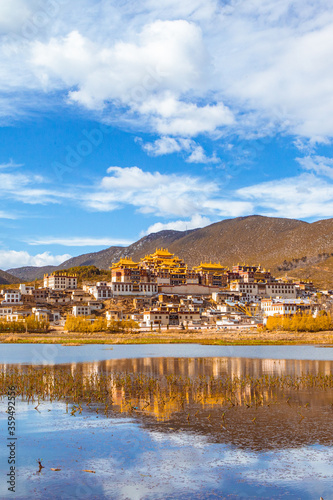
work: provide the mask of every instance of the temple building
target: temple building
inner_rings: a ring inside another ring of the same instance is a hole
[[[223,266],[219,263],[211,263],[213,262],[205,263],[201,262],[199,266],[193,268],[193,270],[199,277],[199,283],[203,285],[224,287],[227,286],[228,280],[227,268]]]

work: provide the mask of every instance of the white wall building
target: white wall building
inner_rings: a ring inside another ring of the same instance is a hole
[[[115,321],[119,321],[123,319],[123,315],[122,311],[110,310],[106,312],[106,318],[108,322]]]
[[[72,314],[76,317],[83,316],[87,316],[91,315],[91,309],[89,306],[85,305],[77,305],[72,307]]]
[[[14,304],[19,305],[17,304],[22,304],[21,299],[21,293],[20,291],[6,290],[8,291],[4,291],[4,300],[0,303],[3,304]]]
[[[22,321],[26,318],[31,315],[30,312],[26,311],[16,311],[6,315],[6,321],[14,321],[12,322],[18,321]]]
[[[0,307],[0,316],[1,318],[5,317],[9,314],[12,314],[13,311],[12,308],[4,307]]]
[[[32,313],[33,313],[36,320],[39,321],[48,321],[50,312],[50,311],[46,309],[34,308],[36,307],[32,308]]]
[[[157,311],[153,310],[151,311],[144,311],[143,316],[143,325],[141,326],[148,326],[146,327],[155,326],[165,326],[169,325],[169,312],[165,311]]]
[[[71,292],[71,298],[72,302],[88,302],[89,300],[89,296],[84,290],[80,289],[76,289]]]
[[[130,283],[130,282],[126,283],[112,282],[112,292],[114,296],[128,296],[132,295],[145,296],[150,296],[154,295],[158,293],[158,287],[157,283],[151,282]]]
[[[230,290],[236,292],[240,293],[245,294],[249,297],[257,298],[260,297],[270,298],[271,297],[292,298],[296,298],[297,292],[296,285],[293,283],[278,282],[260,283],[232,282],[230,286]]]
[[[310,308],[310,302],[300,299],[294,299],[290,300],[286,299],[274,299],[263,299],[261,302],[261,308],[265,316],[286,315],[295,314],[299,312],[311,309]]]
[[[32,292],[33,289],[34,291],[34,286],[29,286],[24,284],[20,284],[19,288],[22,295],[23,294],[31,294]]]
[[[105,300],[111,298],[112,298],[112,288],[105,282],[99,282],[94,286],[90,286],[88,289],[89,293],[94,296],[95,300]]]
[[[77,277],[73,275],[71,276],[65,273],[61,274],[53,274],[44,276],[44,287],[54,290],[58,290],[77,289]]]

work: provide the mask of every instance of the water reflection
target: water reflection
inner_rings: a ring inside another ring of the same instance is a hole
[[[133,373],[140,373],[160,376],[173,374],[178,376],[195,377],[203,375],[217,377],[223,375],[228,375],[232,377],[260,377],[267,374],[279,376],[283,375],[300,376],[304,374],[320,374],[329,375],[333,373],[333,361],[327,360],[272,359],[261,359],[241,357],[219,357],[197,358],[163,357],[142,357],[144,358],[114,359],[90,362],[74,362],[55,366],[61,366],[65,369],[70,368],[72,372],[80,372],[84,375],[89,375],[93,373],[110,373],[115,371]],[[0,372],[4,372],[9,368],[14,366],[21,367],[30,365],[1,363]]]
[[[320,374],[328,375],[333,373],[333,361],[309,360],[288,360],[264,359],[219,357],[211,358],[168,358],[162,357],[156,358],[146,357],[148,358],[128,359],[112,359],[104,361],[88,363],[71,363],[72,370],[82,370],[82,374],[87,374],[104,372],[109,373],[116,371],[132,373],[140,373],[159,376],[172,374],[185,377],[211,376],[217,377],[223,375],[228,375],[232,377],[243,377],[247,376],[256,377],[260,377],[266,374],[279,376],[283,375],[300,376],[304,374],[311,374],[315,375]]]
[[[70,415],[74,416],[82,411],[102,413],[108,416],[132,416],[147,428],[172,433],[182,430],[206,436],[214,442],[230,443],[239,447],[261,450],[299,446],[316,443],[331,445],[333,433],[333,361],[251,359],[242,358],[150,358],[110,360],[88,363],[76,363],[43,367],[30,367],[26,365],[0,365],[1,372],[8,375],[14,371],[18,388],[21,380],[26,380],[22,394],[26,397],[63,399],[72,404]]]
[[[9,380],[14,380],[19,395],[23,394],[23,402],[18,399],[17,412],[19,447],[19,473],[16,498],[45,498],[45,494],[50,498],[146,499],[261,498],[292,498],[296,499],[329,498],[333,475],[333,371],[332,361],[281,360],[236,358],[147,358],[125,359],[46,366],[0,365],[0,394],[5,395]],[[7,427],[6,398],[0,401],[0,428],[5,436]],[[0,472],[4,477],[8,467],[0,453]],[[43,458],[44,470],[38,474],[36,459]],[[0,484],[0,498],[9,496],[4,484]],[[87,474],[84,470],[94,470],[96,474]],[[59,472],[52,472],[52,468],[59,468]]]

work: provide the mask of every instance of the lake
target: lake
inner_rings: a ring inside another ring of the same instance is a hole
[[[175,499],[245,498],[280,499],[333,499],[333,349],[313,346],[245,346],[159,345],[90,345],[78,346],[1,344],[0,349],[2,388],[0,427],[2,442],[0,449],[0,498]],[[17,393],[15,411],[15,458],[16,462],[15,493],[8,491],[6,481],[11,438],[8,434],[8,401],[4,388],[10,380],[15,381]]]

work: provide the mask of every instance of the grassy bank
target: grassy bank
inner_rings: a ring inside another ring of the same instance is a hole
[[[118,334],[92,333],[88,334],[70,333],[58,330],[43,334],[28,334],[24,333],[4,334],[0,334],[0,343],[30,343],[76,345],[93,344],[155,344],[196,343],[204,345],[297,345],[312,344],[333,345],[333,331],[317,332],[250,332],[230,332],[232,331],[216,332],[211,330],[185,333],[171,330],[167,332],[155,333],[142,332],[135,334]]]

